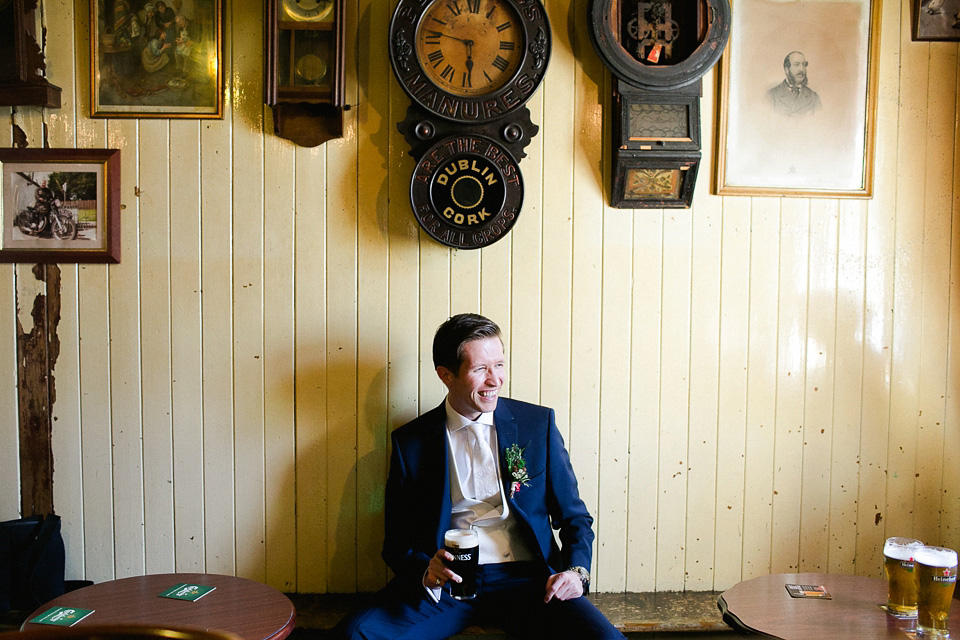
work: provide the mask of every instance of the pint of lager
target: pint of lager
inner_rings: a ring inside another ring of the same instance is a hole
[[[463,580],[459,583],[450,580],[451,595],[458,600],[465,600],[475,598],[477,591],[477,577],[479,558],[479,537],[476,531],[463,529],[453,529],[446,531],[444,538],[445,550],[455,557],[447,566]]]
[[[892,537],[887,539],[884,548],[884,568],[888,583],[888,593],[887,608],[896,613],[917,613],[917,585],[914,573],[914,555],[917,549],[922,547],[923,543],[916,539],[900,537]]]
[[[925,546],[918,549],[914,555],[918,590],[918,606],[917,633],[925,637],[942,638],[949,638],[948,617],[957,575],[957,553],[953,550],[940,547]]]

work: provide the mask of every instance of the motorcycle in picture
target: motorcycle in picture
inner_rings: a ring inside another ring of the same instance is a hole
[[[36,187],[34,204],[19,212],[15,217],[14,224],[26,235],[38,237],[49,237],[53,235],[62,240],[71,240],[76,238],[78,233],[78,225],[72,214],[63,208],[60,201],[46,184],[41,185],[22,173],[17,173]]]

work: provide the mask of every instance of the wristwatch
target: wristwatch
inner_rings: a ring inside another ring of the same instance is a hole
[[[566,570],[577,573],[582,583],[584,589],[586,590],[589,584],[590,580],[590,575],[589,571],[585,568],[581,566],[571,566]]]

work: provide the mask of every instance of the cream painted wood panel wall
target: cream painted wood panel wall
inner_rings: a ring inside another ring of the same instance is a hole
[[[64,520],[69,577],[103,580],[148,572],[200,570],[246,576],[292,592],[375,590],[388,578],[379,556],[389,432],[443,398],[428,355],[433,330],[453,312],[480,311],[502,324],[510,362],[510,395],[554,406],[598,533],[594,571],[599,590],[722,589],[757,574],[797,569],[879,575],[882,543],[888,535],[912,535],[960,548],[960,254],[960,146],[958,142],[958,45],[910,41],[909,1],[883,0],[875,192],[871,201],[710,196],[716,79],[711,73],[703,83],[704,163],[691,210],[621,211],[605,205],[609,171],[603,103],[610,86],[586,32],[587,0],[547,0],[555,46],[547,78],[529,106],[541,129],[522,164],[528,194],[518,224],[506,239],[482,251],[449,251],[418,231],[407,198],[412,161],[395,127],[409,103],[392,77],[384,44],[393,2],[348,0],[347,123],[343,139],[305,150],[273,136],[271,116],[262,103],[262,3],[225,0],[227,103],[223,121],[89,119],[88,1],[43,0],[49,78],[64,89],[64,108],[0,110],[35,146],[86,147],[122,149],[123,261],[121,265],[62,265],[61,355],[56,365],[55,505]],[[38,289],[29,265],[0,265],[0,518],[18,517],[16,334]]]

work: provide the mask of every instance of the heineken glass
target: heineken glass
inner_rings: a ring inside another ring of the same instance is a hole
[[[887,539],[884,548],[884,569],[888,584],[887,609],[893,612],[904,614],[915,614],[917,610],[917,585],[914,572],[914,555],[917,549],[922,547],[923,543],[916,539],[901,537],[892,537]]]
[[[477,591],[477,579],[479,556],[479,537],[477,531],[462,529],[453,529],[446,531],[444,538],[445,549],[455,558],[448,563],[449,568],[463,580],[459,583],[450,580],[451,594],[457,600],[465,600],[475,598]]]
[[[915,572],[917,583],[917,601],[918,607],[917,634],[926,638],[949,638],[948,619],[957,573],[957,553],[953,550],[940,547],[924,546],[915,551]]]

